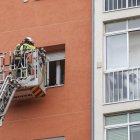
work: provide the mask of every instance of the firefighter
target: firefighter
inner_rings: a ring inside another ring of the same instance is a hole
[[[39,48],[39,53],[40,59],[41,59],[43,64],[45,64],[46,56],[46,50],[43,48]]]
[[[12,66],[14,66],[15,63],[16,73],[16,77],[21,77],[21,68],[24,66],[26,66],[26,62],[25,62],[27,58],[28,52],[34,51],[35,49],[34,42],[31,37],[27,37],[21,42],[23,43],[18,44],[16,47],[15,53],[14,54],[14,58],[12,64]],[[24,77],[24,73],[22,73],[23,75]],[[14,67],[12,67],[13,70]]]

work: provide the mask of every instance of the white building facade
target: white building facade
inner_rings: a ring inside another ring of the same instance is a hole
[[[94,24],[94,71],[94,140],[140,140],[140,0],[95,0],[94,3],[95,11],[94,15],[95,19]]]

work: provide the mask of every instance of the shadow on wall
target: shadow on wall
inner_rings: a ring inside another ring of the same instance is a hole
[[[45,101],[45,97],[41,97],[39,98],[32,98],[20,100],[16,100],[12,102],[12,106],[14,107],[14,110],[21,109],[19,110],[26,109],[31,109],[35,108],[35,109],[42,105],[42,103],[43,105]]]

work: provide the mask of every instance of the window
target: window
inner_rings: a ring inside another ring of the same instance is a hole
[[[136,7],[140,6],[140,0],[104,0],[105,4],[103,5],[105,5],[104,9],[105,11],[109,11],[121,9],[132,7]]]
[[[47,66],[46,70],[47,68],[46,75],[46,86],[55,86],[62,85],[64,84],[65,74],[65,55],[64,51],[59,51],[55,52],[47,53],[46,64],[47,62],[46,66]]]
[[[120,35],[109,36],[106,38],[107,44],[107,69],[113,69],[117,68],[126,67],[127,65],[127,44],[126,40],[127,36],[126,34],[118,34]]]
[[[135,18],[137,19],[133,19],[125,21],[115,22],[106,24],[105,27],[106,48],[106,60],[105,85],[105,102],[108,103],[124,101],[140,99],[140,47],[140,18]]]
[[[140,112],[128,112],[130,113],[126,113],[114,115],[105,116],[105,134],[106,140],[139,140],[140,136]]]

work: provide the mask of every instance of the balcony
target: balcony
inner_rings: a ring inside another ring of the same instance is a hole
[[[129,101],[135,100],[139,100],[140,98],[140,67],[133,67],[135,68],[124,69],[113,71],[109,71],[105,72],[105,103],[113,103]]]

